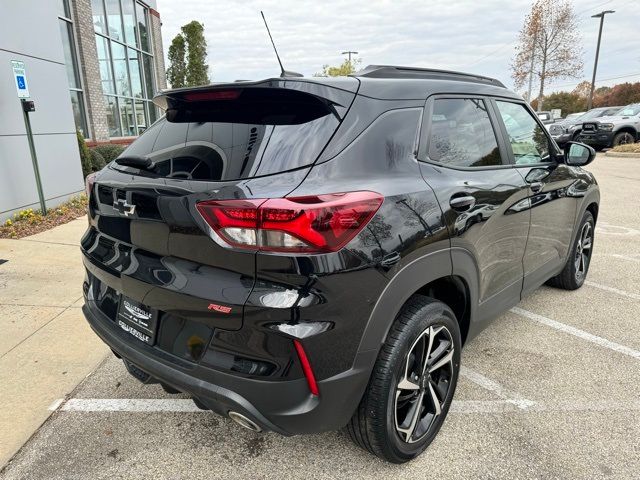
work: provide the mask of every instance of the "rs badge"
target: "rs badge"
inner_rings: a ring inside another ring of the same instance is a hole
[[[208,305],[208,310],[216,311],[222,313],[227,314],[231,312],[232,308],[230,307],[212,303]]]

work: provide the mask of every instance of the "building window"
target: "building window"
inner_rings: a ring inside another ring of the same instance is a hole
[[[73,23],[70,14],[68,0],[58,0],[58,14],[60,31],[62,42],[70,94],[71,103],[76,127],[85,137],[88,135],[82,85],[80,78],[73,31]]]
[[[93,19],[103,92],[106,106],[110,136],[138,136],[157,119],[158,114],[152,99],[155,92],[154,62],[149,29],[149,13],[147,7],[133,0],[92,0]]]

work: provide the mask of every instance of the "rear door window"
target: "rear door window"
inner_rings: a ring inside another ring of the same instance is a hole
[[[457,167],[482,167],[503,165],[495,133],[487,110],[487,106],[484,100],[476,98],[442,98],[435,100],[431,120],[428,154],[430,160],[450,166]]]
[[[339,124],[338,118],[330,113],[300,123],[286,124],[279,117],[278,124],[260,123],[193,122],[189,123],[172,123],[163,118],[157,122],[123,152],[122,156],[137,155],[149,157],[154,163],[154,167],[141,174],[171,178],[216,181],[234,180],[279,173],[312,164],[317,158],[330,139]],[[131,168],[114,164],[112,167],[130,172]]]

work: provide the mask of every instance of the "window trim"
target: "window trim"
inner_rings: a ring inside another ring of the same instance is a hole
[[[77,41],[78,33],[74,16],[74,12],[68,0],[64,0],[65,7],[70,17],[66,17],[58,15],[58,19],[64,21],[70,26],[72,36],[71,40],[72,55],[74,64],[73,66],[77,74],[79,87],[73,87],[69,86],[69,90],[78,92],[82,98],[82,107],[81,111],[83,119],[83,126],[85,130],[84,135],[85,139],[92,139],[92,125],[90,124],[89,117],[88,103],[86,95],[86,89],[84,75],[81,67],[79,46]]]
[[[559,161],[558,157],[563,155],[550,135],[548,131],[540,120],[535,112],[528,103],[513,99],[495,98],[491,98],[492,108],[502,134],[506,149],[507,149],[511,165],[515,168],[545,167],[557,165],[564,162]],[[548,141],[549,147],[549,154],[552,160],[548,162],[543,162],[520,164],[516,163],[511,144],[508,140],[508,133],[501,117],[497,103],[498,101],[516,104],[524,107],[525,109],[542,130]]]
[[[500,126],[496,127],[497,118],[495,118],[495,113],[491,103],[492,97],[487,95],[458,93],[452,94],[440,93],[431,95],[427,98],[423,110],[423,116],[420,129],[420,139],[417,158],[420,162],[427,163],[439,167],[462,171],[500,170],[514,167],[511,163]],[[450,165],[431,159],[428,154],[429,148],[433,109],[435,101],[441,99],[467,99],[471,100],[476,99],[484,101],[487,108],[487,112],[496,140],[503,165],[473,166],[467,167]]]
[[[116,0],[120,17],[119,23],[122,27],[122,39],[117,39],[111,36],[105,0],[98,0],[105,19],[105,32],[98,31],[92,22],[94,38],[100,37],[105,41],[108,54],[108,62],[112,77],[111,81],[113,93],[102,91],[102,96],[114,97],[118,113],[115,120],[120,131],[123,136],[109,138],[134,138],[143,134],[138,127],[138,121],[135,122],[133,135],[125,135],[125,127],[122,123],[120,114],[121,106],[131,100],[135,113],[135,103],[142,100],[146,126],[144,130],[149,128],[161,116],[155,111],[155,121],[151,119],[151,108],[155,108],[152,102],[157,88],[155,55],[152,34],[150,26],[151,20],[148,6],[137,0]],[[113,47],[114,43],[124,48],[126,73],[130,91],[130,95],[122,95],[118,92],[116,84],[116,74],[114,63]],[[132,44],[126,34],[124,26],[123,7],[123,1],[127,1],[133,4],[133,14],[135,38]],[[134,96],[133,91],[131,69],[129,57],[129,49],[136,52],[142,93],[141,97]],[[147,33],[148,51],[142,48],[138,18],[138,7],[142,9]],[[147,82],[147,73],[144,67],[146,56],[151,62],[150,82]],[[148,91],[149,83],[153,91]]]

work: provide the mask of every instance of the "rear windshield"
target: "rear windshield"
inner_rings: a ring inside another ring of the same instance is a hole
[[[276,124],[264,123],[244,123],[202,122],[172,123],[163,118],[150,127],[144,134],[129,146],[121,156],[133,155],[149,157],[155,165],[144,172],[114,163],[111,167],[131,173],[135,172],[147,176],[214,181],[223,181],[267,175],[294,169],[312,164],[317,158],[339,125],[337,116],[328,111],[320,116],[315,115],[311,118],[296,118],[291,125],[279,117]]]

